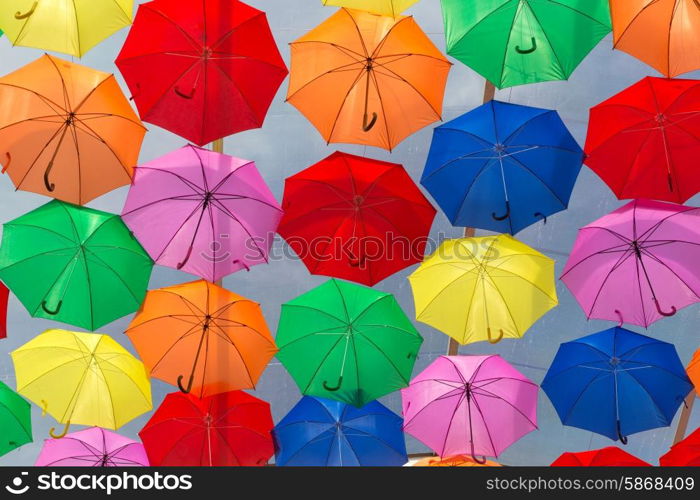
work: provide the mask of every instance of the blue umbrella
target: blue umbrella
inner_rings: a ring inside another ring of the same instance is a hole
[[[628,435],[647,430],[670,425],[677,410],[693,387],[673,345],[618,327],[604,331],[562,344],[541,386],[553,404],[563,424],[595,432],[626,444]]]
[[[273,430],[276,448],[276,465],[281,466],[402,466],[408,461],[402,428],[404,420],[375,400],[360,408],[333,400],[304,396]]]
[[[514,234],[528,226],[566,208],[584,158],[583,152],[555,111],[491,101],[435,129],[428,158],[421,181],[455,226],[473,227]]]

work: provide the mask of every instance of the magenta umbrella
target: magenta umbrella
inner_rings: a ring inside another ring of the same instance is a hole
[[[635,200],[580,229],[576,242],[565,267],[561,279],[576,298],[588,318],[625,322],[646,327],[664,317],[673,315],[680,309],[698,301],[700,286],[700,209],[676,204],[644,200]]]
[[[40,454],[36,461],[35,466],[56,466],[89,467],[95,466],[108,467],[148,466],[149,462],[144,448],[141,443],[98,427],[93,427],[68,434],[62,438],[45,440]]]
[[[485,356],[440,356],[410,382],[409,386],[401,390],[403,406],[404,430],[428,446],[442,457],[469,454],[479,463],[486,463],[476,455],[496,457],[505,449],[523,436],[537,428],[537,412],[538,386],[497,355]]]
[[[252,162],[189,145],[136,168],[122,216],[125,222],[148,253],[158,264],[182,270],[213,282],[229,274],[267,261],[274,234],[282,215],[282,210]]]

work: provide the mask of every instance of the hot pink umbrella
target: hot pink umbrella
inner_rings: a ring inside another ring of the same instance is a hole
[[[98,427],[94,427],[68,434],[60,439],[51,439],[45,440],[42,450],[36,461],[35,466],[56,466],[89,467],[97,466],[108,467],[148,466],[149,464],[145,450],[141,443]]]
[[[282,210],[252,162],[189,145],[136,168],[122,217],[144,248],[158,264],[182,270],[211,281],[216,281],[233,272],[266,262],[275,231],[282,215]]]
[[[698,301],[700,288],[700,215],[700,209],[670,203],[642,200],[636,200],[581,228],[561,278],[580,304],[588,318],[616,320],[646,327],[665,316],[672,316],[678,310]]]
[[[537,428],[537,410],[538,386],[497,355],[485,356],[440,356],[416,377],[402,391],[404,430],[428,446],[442,457],[464,454],[469,454],[482,464],[484,459],[477,459],[476,455],[497,457],[502,451],[526,434]]]

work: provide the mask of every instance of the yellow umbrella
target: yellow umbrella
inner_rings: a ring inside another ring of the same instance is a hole
[[[59,422],[67,425],[61,435],[55,435],[53,427],[50,434],[54,437],[63,437],[71,423],[117,429],[134,418],[152,409],[150,382],[143,364],[107,335],[51,329],[41,334],[11,353],[14,363],[17,382],[17,392],[39,405]]]
[[[323,5],[336,6],[360,10],[377,14],[395,17],[419,0],[322,0]]]
[[[436,252],[425,260],[409,278],[413,292],[417,320],[437,328],[462,344],[486,340],[495,343],[504,338],[517,338],[522,336],[536,320],[558,303],[555,286],[554,271],[554,261],[508,235],[500,235],[475,238],[454,239],[443,242]]]
[[[0,28],[11,41],[13,45],[17,45],[64,53],[80,57],[100,42],[120,29],[132,23],[134,0],[2,0],[0,7]]]

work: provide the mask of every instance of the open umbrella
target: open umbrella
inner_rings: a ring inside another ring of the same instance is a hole
[[[280,350],[277,356],[299,387],[302,394],[329,398],[362,407],[369,402],[407,385],[423,339],[401,309],[393,295],[350,283],[332,279],[283,305],[275,341]]]
[[[133,237],[118,215],[68,204],[54,200],[4,225],[0,250],[0,277],[33,316],[55,320],[92,330],[137,310],[145,294],[153,263],[141,246]]]
[[[629,435],[647,430],[670,425],[677,410],[692,388],[674,345],[616,327],[562,344],[542,383],[542,388],[554,406],[563,424],[591,431],[625,443]]]
[[[583,162],[583,152],[555,111],[495,101],[491,101],[434,129],[433,139],[421,182],[436,200],[453,224],[457,226],[473,227],[514,234],[530,225],[567,208],[571,194]]]
[[[9,290],[4,284],[0,282],[0,339],[7,338],[7,310],[8,306]]]
[[[31,408],[30,404],[19,395],[2,382],[0,382],[0,427],[3,431],[0,435],[0,457],[12,450],[32,441]]]
[[[28,65],[0,78],[0,161],[17,189],[34,192],[77,204],[83,204],[118,187],[129,184],[146,130],[123,94],[114,76],[47,55],[44,55]]]
[[[693,383],[697,394],[700,395],[700,348],[695,352],[691,361],[686,370],[689,377]]]
[[[692,466],[696,467],[700,466],[700,427],[683,440],[672,446],[669,452],[660,457],[659,461],[661,466]]]
[[[428,466],[429,467],[478,467],[482,466],[493,467],[500,467],[501,465],[495,461],[487,460],[484,462],[483,460],[475,461],[471,456],[465,455],[458,455],[450,457],[444,458],[434,456],[436,457],[426,457],[414,463],[413,466],[420,467]]]
[[[283,203],[284,216],[278,231],[301,258],[311,273],[346,279],[371,286],[398,271],[422,260],[426,242],[436,212],[401,165],[335,152],[324,160],[286,179]]]
[[[124,221],[156,263],[191,273],[213,282],[233,272],[267,262],[275,231],[282,216],[282,210],[252,162],[189,145],[136,168],[133,181],[122,214]]]
[[[652,466],[647,463],[619,448],[620,447],[610,446],[600,449],[581,452],[565,452],[552,463],[551,466],[565,467],[597,467],[604,466],[627,467]]]
[[[397,16],[419,0],[321,0],[324,5],[344,7],[373,13],[388,16]]]
[[[580,229],[561,278],[579,303],[588,318],[625,322],[646,327],[661,318],[674,315],[680,309],[698,301],[700,290],[700,271],[696,264],[700,258],[700,212],[698,208],[645,200],[635,200]]]
[[[360,408],[337,401],[307,396],[304,396],[277,425],[273,431],[276,448],[276,465],[281,466],[402,466],[408,461],[402,428],[403,420],[377,401],[373,401]]]
[[[394,18],[343,8],[305,35],[291,43],[291,72],[287,99],[313,124],[328,143],[351,143],[375,146],[390,150],[409,135],[441,118],[443,95],[448,73],[451,65],[410,16]]]

